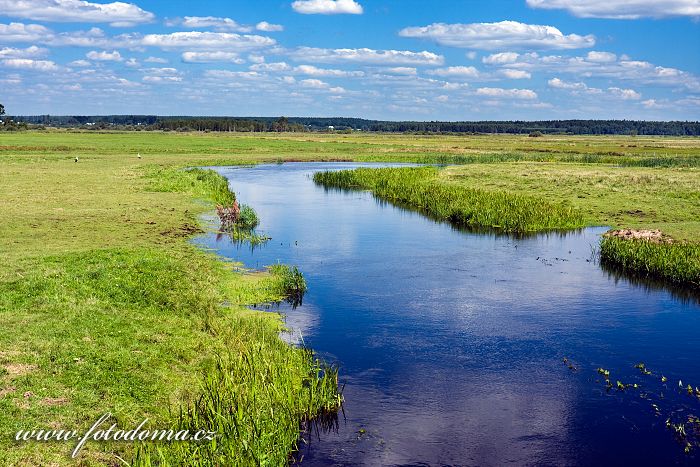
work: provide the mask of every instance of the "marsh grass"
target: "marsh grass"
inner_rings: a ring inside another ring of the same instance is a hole
[[[700,288],[700,244],[687,242],[665,243],[658,243],[647,240],[635,240],[604,236],[600,244],[600,254],[601,262],[607,265],[613,266],[625,272],[645,276],[661,278],[674,283]]]
[[[479,228],[487,228],[502,232],[521,233],[581,228],[585,225],[583,216],[574,209],[562,203],[552,203],[534,196],[519,195],[501,191],[490,191],[443,183],[437,179],[438,169],[430,167],[410,168],[358,169],[349,171],[321,172],[314,175],[314,182],[328,187],[369,190],[381,199],[406,205],[422,211],[436,218],[454,223],[455,225]]]

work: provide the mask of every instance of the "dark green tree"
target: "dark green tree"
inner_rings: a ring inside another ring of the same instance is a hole
[[[5,109],[3,105],[1,103],[0,106],[0,116],[4,115],[5,113]]]

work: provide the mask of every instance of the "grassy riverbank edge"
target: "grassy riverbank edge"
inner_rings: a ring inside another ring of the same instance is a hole
[[[299,439],[300,424],[320,414],[332,413],[340,403],[336,370],[318,361],[310,350],[290,346],[278,337],[283,325],[279,315],[248,310],[245,305],[282,299],[291,291],[288,283],[301,280],[290,268],[274,267],[267,272],[244,273],[235,265],[190,244],[186,239],[197,230],[192,224],[193,213],[209,210],[214,203],[231,201],[233,195],[225,178],[213,171],[175,167],[149,167],[138,175],[147,178],[146,190],[179,197],[187,209],[182,229],[165,231],[134,246],[87,248],[75,252],[18,257],[0,277],[0,315],[5,325],[0,337],[4,343],[0,356],[0,424],[4,432],[0,445],[0,461],[5,465],[65,464],[74,446],[70,443],[12,443],[16,430],[38,428],[85,430],[105,412],[113,412],[113,422],[127,431],[147,417],[149,427],[216,431],[221,437],[213,444],[153,443],[137,446],[127,443],[89,443],[74,462],[82,465],[115,464],[118,456],[133,465],[238,465],[285,464]],[[152,213],[149,222],[159,224],[162,220]]]
[[[575,229],[594,224],[586,221],[582,213],[568,205],[549,202],[538,197],[512,193],[506,190],[482,190],[461,185],[445,183],[438,178],[439,169],[431,167],[408,168],[361,169],[315,173],[314,180],[317,184],[331,188],[368,190],[380,199],[416,209],[436,219],[447,221],[458,226],[516,234]],[[644,240],[632,240],[604,236],[601,240],[599,253],[602,262],[617,267],[627,273],[665,280],[677,284],[693,287],[700,287],[700,244],[689,242],[656,243]]]

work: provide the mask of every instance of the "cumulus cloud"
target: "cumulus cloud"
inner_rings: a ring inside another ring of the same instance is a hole
[[[432,70],[429,70],[425,73],[432,75],[443,77],[473,78],[479,77],[479,71],[475,67],[469,66],[451,66],[453,67],[440,68]]]
[[[40,21],[57,22],[109,23],[113,27],[125,27],[150,22],[155,18],[154,14],[144,10],[131,3],[117,2],[103,4],[79,0],[0,0],[0,10],[3,16],[28,19]]]
[[[322,63],[341,63],[345,62],[384,65],[442,65],[444,62],[444,57],[427,51],[418,52],[389,50],[376,50],[367,48],[355,49],[329,49],[305,47],[300,47],[290,52],[290,56],[294,59]]]
[[[86,54],[86,57],[92,60],[97,61],[122,61],[123,59],[119,51],[115,51],[111,52],[103,51],[91,51]]]
[[[277,32],[282,31],[284,30],[284,26],[277,24],[272,24],[265,21],[264,21],[257,23],[255,27],[258,31],[269,32]]]
[[[492,54],[483,58],[482,57],[482,62],[488,64],[492,64],[497,65],[513,63],[517,61],[520,55],[520,54],[512,52],[502,52],[500,53]]]
[[[403,37],[408,37],[428,39],[447,46],[487,50],[510,49],[572,49],[592,47],[595,43],[595,37],[591,35],[582,36],[575,34],[564,35],[560,30],[552,26],[526,24],[514,21],[503,21],[495,23],[449,24],[437,23],[422,27],[411,27],[403,29],[398,33]]]
[[[186,16],[183,18],[174,18],[166,20],[165,24],[168,26],[182,26],[188,28],[200,29],[203,28],[212,28],[218,31],[245,32],[251,32],[254,28],[251,26],[241,25],[231,18],[225,17],[219,17],[207,16],[203,17],[195,16]]]
[[[215,51],[215,52],[190,52],[184,52],[181,57],[183,62],[188,63],[205,63],[224,62],[228,62],[240,64],[245,62],[234,52]]]
[[[76,60],[69,63],[69,65],[75,67],[79,67],[83,68],[84,67],[88,67],[92,65],[90,61],[84,60],[80,59],[82,60]]]
[[[328,83],[318,79],[305,79],[298,81],[298,84],[303,87],[308,88],[321,90],[325,90],[332,93],[337,94],[345,93],[347,91],[341,87],[333,87]]]
[[[611,87],[607,89],[612,95],[624,100],[637,100],[641,98],[641,94],[636,91],[632,89],[623,89],[616,87]]]
[[[559,74],[570,74],[578,77],[593,78],[603,78],[625,80],[646,84],[655,84],[688,89],[695,91],[700,91],[700,80],[696,75],[674,68],[657,66],[649,62],[632,60],[625,56],[617,57],[613,54],[605,52],[598,52],[584,56],[540,55],[534,52],[522,54],[515,54],[506,60],[501,56],[495,55],[483,58],[484,63],[505,68],[529,71],[546,71]]]
[[[292,7],[297,13],[308,14],[323,14],[327,15],[332,14],[362,14],[363,10],[362,6],[354,0],[297,0],[292,3]]]
[[[551,9],[564,9],[579,17],[590,18],[635,19],[646,17],[658,18],[672,16],[689,16],[700,17],[700,2],[696,0],[666,0],[662,1],[656,0],[527,0],[527,4],[532,8]]]
[[[300,65],[294,68],[294,70],[297,73],[306,75],[310,76],[327,77],[360,77],[365,75],[365,73],[361,71],[350,71],[334,69],[328,69],[320,68],[310,65]]]
[[[30,47],[22,49],[7,47],[0,49],[0,58],[35,58],[44,57],[49,54],[47,49],[34,46],[30,46]]]
[[[0,24],[0,42],[36,42],[53,33],[47,28],[37,24],[13,23],[7,24]]]
[[[149,68],[142,70],[145,74],[142,79],[144,82],[157,83],[174,83],[183,81],[181,74],[177,69],[170,67],[164,67],[160,68]]]
[[[587,60],[591,62],[606,63],[615,62],[617,58],[616,54],[608,52],[591,51],[586,55]]]
[[[58,66],[53,61],[28,59],[24,58],[9,58],[0,60],[0,65],[10,68],[41,71],[53,71],[58,70]]]
[[[250,50],[267,47],[275,45],[276,41],[267,37],[256,35],[241,35],[233,33],[205,32],[192,31],[190,32],[177,32],[169,34],[149,34],[144,36],[139,42],[142,46],[152,46],[166,49],[179,48],[204,48],[223,51],[233,51]]]
[[[161,64],[168,63],[167,59],[162,58],[160,57],[156,57],[150,56],[145,59],[144,58],[144,62],[151,63],[159,63]]]
[[[413,76],[417,75],[417,69],[413,67],[389,67],[380,69],[380,72],[387,74],[394,75]]]
[[[480,96],[485,96],[497,98],[521,99],[530,100],[537,99],[537,94],[533,90],[527,89],[508,89],[488,87],[484,87],[476,90],[476,94]]]
[[[509,79],[531,79],[531,73],[523,70],[509,69],[504,69],[500,71],[501,75]]]
[[[606,92],[605,90],[593,87],[589,87],[585,82],[568,82],[558,78],[553,78],[548,81],[548,86],[552,88],[566,90],[575,94],[582,94],[580,93],[595,95],[607,94],[610,97],[626,100],[638,100],[642,97],[640,93],[632,89],[624,89],[617,87],[609,87]]]
[[[279,72],[284,71],[288,71],[293,68],[285,62],[274,62],[272,63],[265,63],[255,64],[250,67],[251,70],[258,71]]]

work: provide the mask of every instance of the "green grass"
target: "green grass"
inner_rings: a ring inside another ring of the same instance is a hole
[[[629,273],[663,279],[674,283],[696,287],[700,287],[700,244],[694,243],[657,243],[646,240],[632,240],[606,236],[601,240],[600,247],[601,261]]]
[[[379,198],[416,208],[437,219],[449,221],[457,225],[478,228],[489,228],[504,232],[521,233],[579,228],[584,226],[583,216],[572,208],[561,203],[550,202],[534,196],[512,194],[504,191],[488,191],[440,183],[438,179],[438,169],[430,167],[411,168],[358,169],[349,171],[323,172],[314,174],[314,181],[327,187],[364,189],[372,191]]]
[[[323,367],[308,350],[291,347],[277,337],[283,325],[276,314],[249,311],[244,305],[280,300],[287,296],[287,276],[281,272],[242,274],[230,264],[185,242],[201,212],[210,211],[212,202],[225,201],[226,181],[213,171],[183,170],[178,166],[131,168],[132,160],[103,160],[100,164],[52,163],[52,171],[35,173],[36,165],[3,160],[3,189],[23,197],[23,204],[5,203],[1,209],[14,220],[5,225],[2,247],[7,254],[0,275],[0,395],[0,465],[65,465],[73,443],[12,443],[12,435],[16,430],[40,427],[85,430],[105,412],[112,412],[119,426],[131,428],[147,417],[151,429],[205,421],[202,414],[188,422],[184,414],[195,414],[205,400],[216,399],[241,408],[244,419],[235,436],[228,431],[209,454],[189,452],[180,444],[142,447],[136,462],[145,461],[153,453],[183,464],[204,463],[227,451],[239,454],[217,464],[278,463],[296,448],[300,422],[338,405],[337,374]],[[83,465],[115,464],[117,455],[129,461],[135,454],[131,443],[88,443],[77,461]],[[207,422],[232,425],[239,422],[237,412],[225,411]],[[35,228],[48,234],[34,240],[28,233]]]

